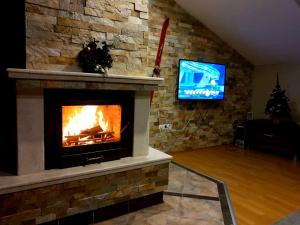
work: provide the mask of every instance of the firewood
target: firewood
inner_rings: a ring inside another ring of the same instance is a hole
[[[87,129],[83,131],[78,135],[74,135],[66,136],[64,137],[68,139],[64,141],[64,146],[73,146],[84,145],[88,143],[88,142],[92,142],[93,144],[98,143],[110,141],[113,141],[114,136],[114,132],[112,131],[108,131],[106,132],[104,131],[99,127],[96,129],[96,127],[88,129]],[[97,132],[96,132],[96,130],[100,130],[102,130]],[[82,133],[85,132],[87,133]],[[84,138],[86,139],[81,139]]]
[[[78,141],[80,137],[78,136],[80,135],[74,135],[70,136],[66,136],[64,137],[68,139],[65,141]]]
[[[84,134],[93,135],[99,132],[102,132],[103,130],[99,125],[98,126],[84,130],[81,131],[80,134]]]

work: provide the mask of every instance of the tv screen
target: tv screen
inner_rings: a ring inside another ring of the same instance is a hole
[[[224,99],[224,89],[226,70],[226,64],[219,64],[203,62],[181,59],[179,60],[178,79],[178,83],[177,100],[220,100]]]

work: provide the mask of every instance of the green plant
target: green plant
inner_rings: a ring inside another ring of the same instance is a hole
[[[84,72],[97,73],[106,73],[108,69],[112,67],[113,60],[111,54],[110,56],[109,50],[112,46],[113,45],[109,45],[105,42],[106,41],[102,42],[102,48],[97,46],[99,41],[95,41],[92,41],[80,51],[78,55],[79,65],[82,69]]]

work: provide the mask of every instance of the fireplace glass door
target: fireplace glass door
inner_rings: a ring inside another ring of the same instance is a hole
[[[121,105],[81,105],[79,106],[62,106],[62,145],[64,148],[87,145],[100,144],[112,142],[119,142],[121,139]]]
[[[45,138],[45,165],[46,169],[57,168],[62,168],[101,162],[113,160],[132,155],[133,146],[134,91],[111,91],[52,89],[47,89],[44,94]]]

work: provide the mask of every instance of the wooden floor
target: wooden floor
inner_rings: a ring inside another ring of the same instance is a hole
[[[251,150],[244,150],[229,146],[217,147],[202,149],[195,151],[189,151],[174,153],[170,154],[174,156],[173,160],[186,166],[195,169],[215,178],[222,180],[227,184],[234,211],[237,219],[238,225],[269,225],[291,212],[295,210],[300,210],[300,163],[274,155],[261,153]]]

